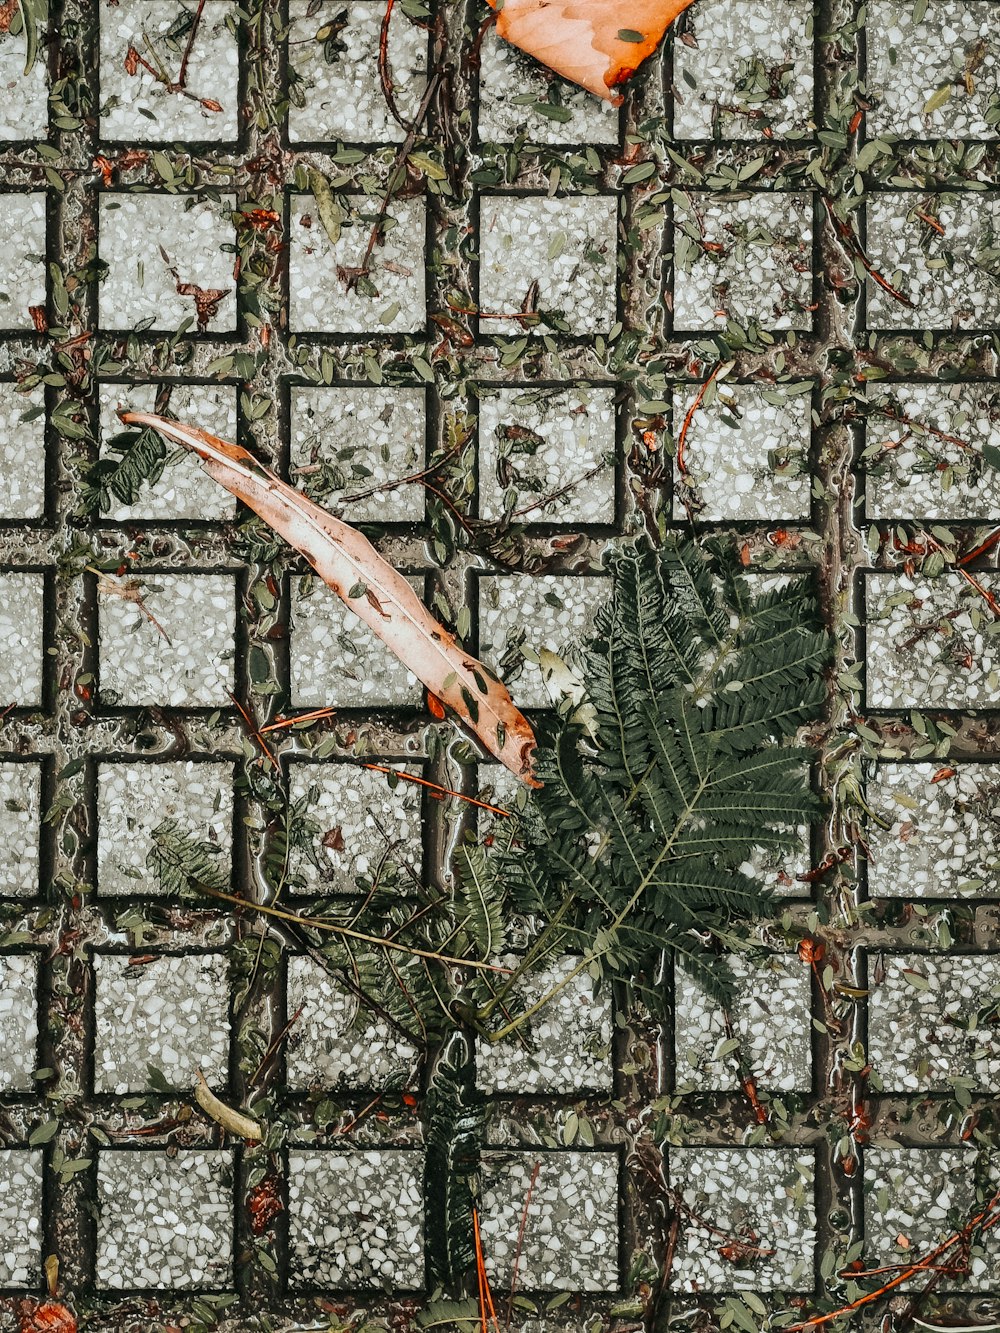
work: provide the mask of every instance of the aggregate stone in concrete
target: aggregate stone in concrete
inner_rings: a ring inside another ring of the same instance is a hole
[[[100,695],[102,704],[113,707],[158,705],[179,708],[231,708],[230,692],[234,682],[236,610],[236,586],[232,574],[150,571],[123,578],[111,575],[98,578],[100,637]]]
[[[494,1151],[483,1153],[481,1219],[484,1252],[491,1281],[502,1289],[509,1286],[529,1187],[531,1191],[518,1264],[517,1288],[530,1291],[615,1291],[620,1287],[618,1217],[619,1159],[617,1153],[598,1151]]]
[[[424,1282],[422,1181],[423,1153],[413,1150],[307,1151],[303,1149],[289,1152],[289,1240],[293,1273],[297,1281],[308,1286],[338,1289],[381,1289],[386,1283],[399,1292],[421,1288]]]
[[[216,1289],[231,1286],[233,1267],[233,1155],[230,1150],[183,1148],[173,1154],[157,1149],[122,1150],[105,1148],[99,1152],[97,1167],[97,1203],[98,1207],[96,1281],[101,1290],[163,1289],[167,1290]]]

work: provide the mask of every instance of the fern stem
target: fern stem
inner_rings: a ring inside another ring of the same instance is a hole
[[[388,950],[396,951],[448,965],[504,974],[508,973],[509,969],[485,961],[456,957],[404,944],[395,940],[358,931],[335,923],[290,912],[270,906],[251,902],[236,895],[203,886],[198,886],[208,895],[241,907],[302,926],[328,932]]]
[[[670,852],[709,784],[702,777],[693,795],[679,815],[669,837],[659,851],[631,897],[617,914],[606,932],[610,940],[639,902]],[[502,1028],[488,1036],[492,1044],[504,1039],[558,995],[563,989],[577,978],[590,962],[606,953],[610,947],[610,942],[603,949],[587,951],[573,969],[537,1001]]]
[[[533,966],[536,959],[547,952],[560,922],[576,898],[576,890],[570,890],[563,899],[556,913],[551,917],[542,931],[533,942],[517,966],[495,993],[493,999],[478,1010],[478,1019],[487,1020],[495,1009],[509,994],[520,978]],[[624,802],[623,809],[628,810],[653,770],[656,762],[655,758],[650,760],[643,774],[636,781]],[[598,862],[610,843],[611,834],[605,831],[594,853],[593,860]]]

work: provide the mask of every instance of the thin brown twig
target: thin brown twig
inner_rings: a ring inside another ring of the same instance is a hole
[[[287,729],[302,723],[325,719],[336,715],[336,710],[325,706],[303,714],[288,717],[282,716],[274,721],[259,728],[260,734]]]
[[[536,1160],[531,1173],[522,1211],[513,1261],[509,1293],[505,1321],[505,1329],[509,1330],[511,1325],[515,1292],[519,1266],[528,1219],[529,1206],[542,1164],[540,1160]]]
[[[119,580],[94,566],[87,565],[86,570],[97,575],[97,585],[98,593],[118,597],[134,605],[145,618],[159,633],[170,647],[172,645],[170,638],[163,626],[146,606],[139,589],[141,585],[138,579]]]
[[[483,1333],[487,1330],[487,1310],[495,1333],[500,1333],[500,1331],[484,1259],[479,1221],[478,1208],[473,1206],[473,1221],[477,1275],[479,1287],[481,1321]]]
[[[259,729],[248,712],[239,701],[234,693],[227,691],[231,700],[240,713],[253,739],[257,741],[264,753],[276,769],[280,772],[279,762],[263,737]]]
[[[911,309],[915,309],[915,303],[896,288],[877,270],[868,258],[860,241],[849,224],[836,217],[832,202],[824,194],[823,201],[835,230],[847,247],[862,265],[870,277],[884,290],[896,300]]]
[[[451,796],[470,804],[506,818],[512,817],[510,811],[477,799],[414,774],[387,766],[365,762],[360,766],[370,770],[394,775],[399,778],[428,788],[440,796]]]
[[[273,1040],[264,1054],[256,1070],[248,1083],[248,1089],[253,1087],[264,1069],[276,1052],[284,1038],[303,1013],[305,1006],[304,1001]]]
[[[958,562],[959,566],[969,563],[978,557],[984,554],[1000,541],[1000,529],[997,529],[994,533],[972,551],[961,557]]]
[[[715,381],[726,362],[719,362],[701,386],[687,412],[677,440],[676,459],[678,470],[681,476],[686,476],[686,468],[684,458],[686,440],[693,419],[709,387]]]
[[[968,570],[959,563],[953,561],[953,566],[960,575],[984,600],[995,618],[1000,619],[1000,605],[991,592]],[[944,549],[938,541],[929,534],[925,534],[928,545],[939,554],[945,554]]]
[[[893,412],[888,409],[876,407],[865,413],[850,410],[844,414],[844,420],[863,420],[871,416],[879,416],[918,431],[924,431],[942,442],[952,444],[968,452],[974,452],[973,447],[961,438],[943,431],[931,424],[915,420],[905,415]]]
[[[437,69],[429,80],[419,107],[405,139],[398,150],[387,178],[386,187],[368,241],[360,268],[352,274],[348,287],[355,285],[360,277],[367,275],[370,270],[371,260],[385,219],[396,178],[414,144],[416,136],[442,80],[443,72]]]
[[[595,476],[605,468],[606,464],[602,461],[580,476],[568,482],[556,490],[512,512],[509,517],[512,520],[546,506]]]
[[[410,128],[402,118],[395,101],[394,90],[389,62],[388,45],[391,18],[396,0],[387,0],[380,28],[377,65],[382,90],[389,112],[403,130]]]
[[[679,1210],[675,1210],[670,1229],[664,1260],[661,1279],[661,1290],[666,1291],[669,1287],[680,1229],[680,1222],[681,1214]]]
[[[352,503],[368,498],[373,495],[397,489],[408,484],[421,482],[438,471],[456,455],[465,449],[471,440],[471,434],[466,434],[438,460],[422,470],[402,478],[372,486],[365,490],[343,497],[343,502]]]
[[[175,89],[181,91],[186,88],[188,66],[195,40],[205,6],[206,0],[198,0],[198,5],[189,32],[188,37],[182,57]]]

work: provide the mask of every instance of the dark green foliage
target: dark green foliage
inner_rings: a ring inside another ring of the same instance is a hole
[[[450,1286],[474,1263],[472,1208],[476,1194],[480,1147],[485,1124],[485,1101],[476,1087],[470,1044],[463,1034],[455,1033],[441,1054],[431,1076],[424,1104],[424,1121],[426,1144],[426,1197],[428,1205],[426,1235],[428,1266],[433,1282]]]
[[[154,430],[147,428],[140,431],[128,431],[113,436],[106,443],[107,457],[100,458],[89,470],[81,501],[84,511],[91,514],[109,510],[112,496],[123,504],[134,504],[138,499],[144,484],[154,485],[162,473],[167,457],[167,449],[161,436]]]
[[[157,880],[160,888],[165,894],[195,896],[199,888],[228,891],[230,886],[228,877],[219,865],[220,848],[210,841],[198,838],[181,828],[174,819],[165,819],[152,830],[153,845],[147,855],[146,864]]]
[[[685,966],[717,999],[729,995],[729,972],[707,938],[726,939],[731,921],[762,915],[773,906],[765,887],[740,869],[757,848],[794,848],[798,827],[817,818],[823,806],[807,785],[811,750],[788,743],[797,730],[820,714],[827,696],[823,673],[832,647],[807,579],[754,591],[752,581],[685,541],[671,541],[662,551],[628,548],[614,560],[612,600],[598,615],[585,669],[588,694],[597,714],[595,747],[570,717],[540,754],[539,775],[545,785],[535,796],[524,828],[526,871],[549,923],[537,942],[539,956],[573,948],[592,972],[597,968],[653,994],[663,952],[682,957]],[[496,1004],[486,1002],[479,1015],[488,1019]]]

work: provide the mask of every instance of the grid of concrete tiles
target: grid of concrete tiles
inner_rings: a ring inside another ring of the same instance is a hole
[[[698,0],[618,109],[596,102],[498,41],[479,10],[403,4],[387,42],[397,119],[377,75],[383,4],[206,0],[180,93],[170,88],[200,7],[188,0],[52,4],[48,35],[28,76],[17,22],[0,35],[4,243],[0,257],[0,1164],[0,1325],[43,1288],[43,1259],[58,1252],[63,1290],[91,1303],[97,1328],[129,1328],[138,1301],[155,1302],[157,1326],[314,1328],[318,1299],[385,1324],[428,1298],[429,1190],[421,1116],[428,1071],[420,1052],[308,951],[262,940],[249,917],[178,899],[155,839],[170,824],[195,832],[217,885],[244,893],[274,832],[273,809],[232,696],[256,717],[333,705],[337,719],[276,735],[288,776],[288,899],[349,895],[389,859],[398,878],[443,886],[462,809],[365,763],[507,801],[510,784],[451,748],[410,675],[189,461],[168,452],[135,495],[94,497],[95,464],[115,459],[118,405],[169,411],[243,443],[368,532],[433,608],[504,674],[529,710],[549,706],[537,650],[576,657],[604,588],[602,554],[622,536],[695,524],[763,571],[816,571],[843,647],[827,754],[845,815],[841,828],[806,831],[804,856],[763,870],[787,905],[736,965],[739,1000],[723,1013],[680,970],[663,980],[663,1024],[582,980],[563,991],[524,1047],[473,1042],[475,1082],[490,1106],[481,1157],[482,1232],[492,1281],[523,1292],[516,1319],[539,1331],[635,1323],[669,1253],[671,1292],[655,1299],[657,1317],[699,1302],[722,1327],[793,1319],[794,1301],[842,1303],[845,1263],[891,1264],[946,1237],[989,1188],[1000,1055],[997,1041],[1000,806],[996,704],[1000,415],[995,328],[1000,312],[1000,42],[990,0],[805,0]],[[191,1105],[195,1072],[267,1125],[264,1144],[240,1146]],[[370,273],[364,254],[411,118],[442,71],[444,83],[408,152]],[[1000,1297],[990,1237],[981,1237],[955,1290]],[[394,484],[448,455],[430,484]],[[801,935],[827,940],[812,962],[794,949]],[[324,216],[315,173],[331,187],[335,222]]]

